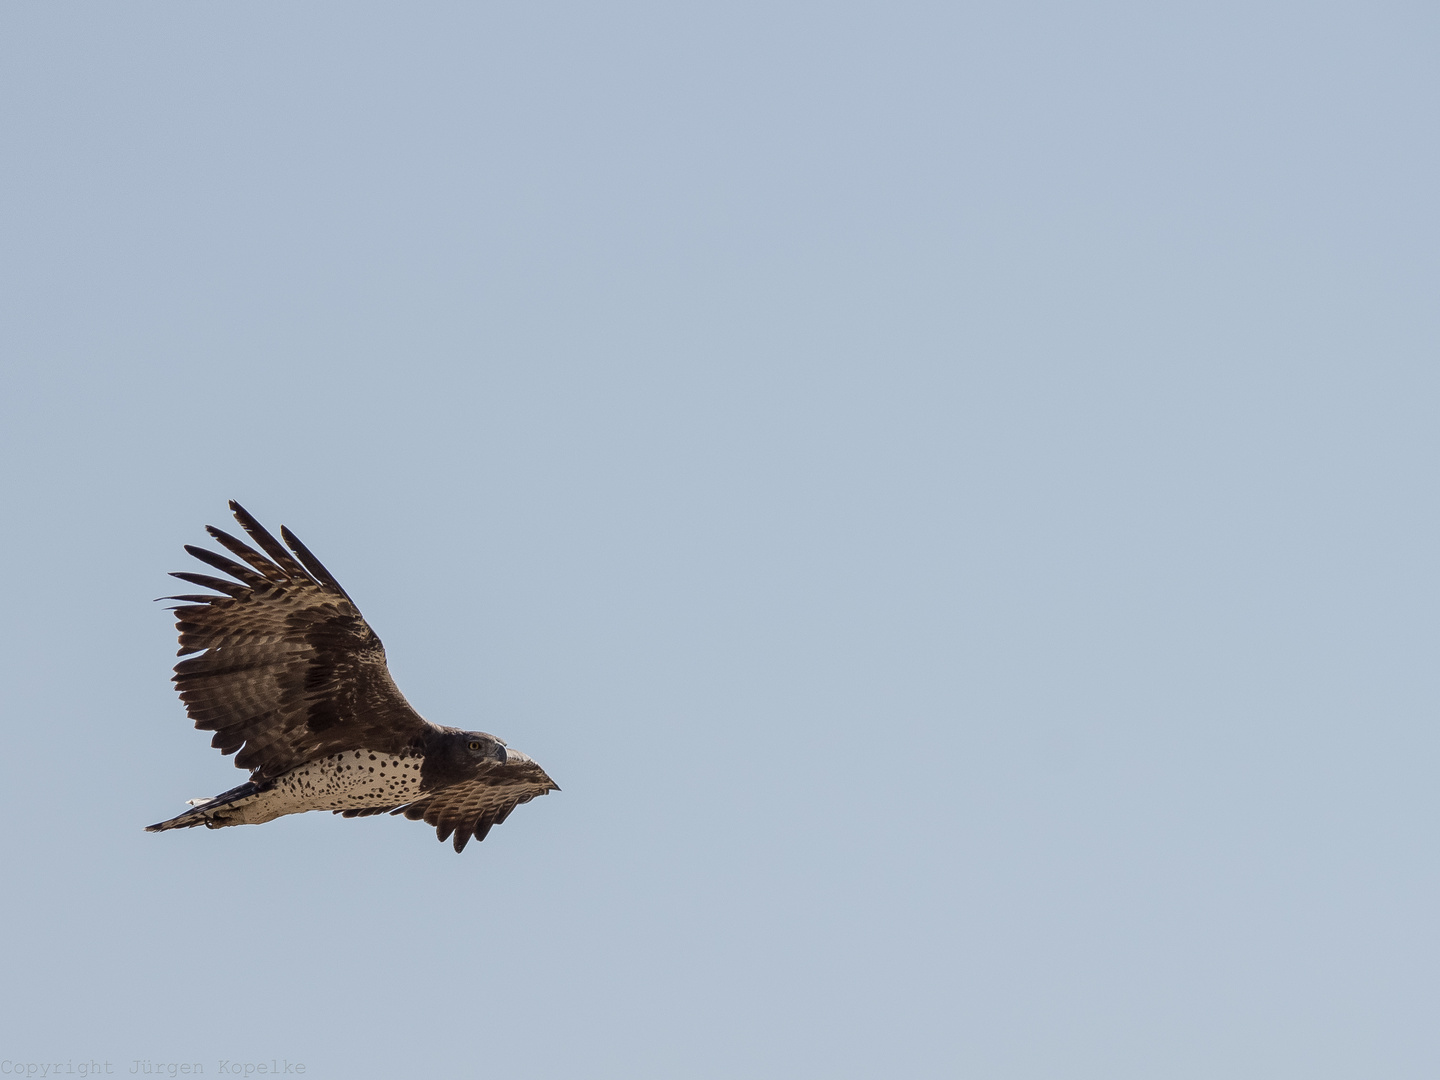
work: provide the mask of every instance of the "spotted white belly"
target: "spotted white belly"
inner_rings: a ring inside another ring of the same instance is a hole
[[[378,751],[361,750],[347,752],[307,763],[277,777],[270,788],[225,806],[222,811],[229,824],[259,824],[285,815],[315,810],[341,810],[396,806],[415,799],[420,793],[422,759],[418,756],[386,754]]]

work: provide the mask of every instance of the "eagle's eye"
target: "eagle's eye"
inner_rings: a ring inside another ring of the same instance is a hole
[[[469,749],[473,751],[479,751],[481,748],[481,744],[477,741],[471,741],[469,744]]]

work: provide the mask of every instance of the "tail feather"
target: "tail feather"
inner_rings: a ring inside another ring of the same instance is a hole
[[[232,823],[216,812],[227,806],[257,793],[262,789],[259,784],[248,782],[210,799],[188,800],[191,809],[175,817],[146,827],[147,832],[158,832],[204,825],[210,828],[219,828]]]

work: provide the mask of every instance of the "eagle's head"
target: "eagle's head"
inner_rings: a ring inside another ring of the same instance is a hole
[[[513,760],[507,752],[503,741],[488,733],[462,730],[451,727],[437,728],[424,740],[422,778],[426,789],[470,779],[493,772],[496,766],[504,766]]]
[[[506,764],[507,758],[505,743],[496,737],[484,732],[459,731],[455,733],[454,751],[457,760],[472,764]]]

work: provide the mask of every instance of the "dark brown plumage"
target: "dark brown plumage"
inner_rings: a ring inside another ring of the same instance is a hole
[[[472,836],[480,840],[518,805],[557,788],[538,765],[488,734],[432,725],[410,706],[389,675],[382,644],[337,580],[287,528],[280,531],[289,551],[235,501],[229,503],[234,516],[259,550],[212,526],[206,531],[240,561],[186,544],[189,554],[235,580],[182,571],[172,576],[218,593],[174,596],[182,660],[175,668],[174,683],[196,728],[214,732],[212,744],[251,772],[250,782],[151,829],[255,823],[310,809],[329,809],[348,817],[390,812],[434,824],[441,841],[453,835],[457,853]]]

